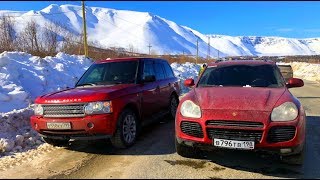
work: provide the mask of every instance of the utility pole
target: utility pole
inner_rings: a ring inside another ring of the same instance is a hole
[[[197,37],[197,42],[196,55],[196,65],[198,61],[198,39]]]
[[[208,36],[208,51],[207,60],[211,59],[210,58],[210,36]]]
[[[83,23],[83,27],[84,37],[83,35],[84,41],[84,49],[85,57],[88,57],[88,53],[87,38],[86,25],[85,12],[85,8],[84,1],[82,1],[82,7]]]
[[[150,50],[152,46],[151,47],[150,42],[148,46],[147,46],[149,49],[149,56],[150,54]]]

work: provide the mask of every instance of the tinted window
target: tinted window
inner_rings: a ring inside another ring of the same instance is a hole
[[[204,73],[199,82],[198,86],[242,86],[263,87],[283,87],[284,83],[279,72],[276,68],[271,65],[232,65],[234,66],[216,67],[209,67]]]
[[[156,79],[159,80],[165,79],[165,74],[164,69],[162,63],[158,62],[155,62],[154,65],[156,75]]]
[[[165,69],[166,74],[168,78],[172,78],[175,77],[173,72],[169,64],[168,63],[163,61],[162,63]]]
[[[98,64],[93,64],[88,70],[81,78],[77,84],[77,85],[88,84],[86,83],[101,84],[114,84],[131,83],[135,83],[138,62],[136,61],[125,61],[121,62],[114,62]]]
[[[153,61],[147,60],[144,62],[143,75],[143,80],[146,76],[155,75],[154,69],[153,66]]]

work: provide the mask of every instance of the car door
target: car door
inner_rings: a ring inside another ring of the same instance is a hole
[[[161,61],[161,62],[165,71],[166,75],[165,81],[165,85],[166,85],[164,89],[165,93],[164,95],[167,100],[166,104],[167,104],[168,107],[170,103],[170,99],[171,95],[175,88],[175,86],[178,86],[178,82],[177,84],[176,79],[172,70],[168,62],[164,60]],[[177,93],[179,93],[178,90],[177,88]]]
[[[142,106],[142,114],[144,118],[148,118],[152,116],[157,110],[157,102],[159,98],[159,89],[157,89],[157,85],[156,81],[152,82],[143,82],[142,85],[142,102],[141,100]],[[142,77],[142,81],[144,80],[146,76],[150,76],[152,75],[156,76],[153,64],[154,64],[154,60],[144,60],[143,63]]]
[[[169,84],[166,79],[167,79],[166,73],[162,63],[161,64],[161,60],[155,60],[154,67],[156,75],[157,89],[157,90],[159,93],[158,98],[159,96],[157,103],[159,110],[165,110],[168,106],[169,97],[168,92],[168,88],[170,88]]]

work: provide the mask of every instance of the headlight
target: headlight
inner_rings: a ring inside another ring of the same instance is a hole
[[[86,105],[85,106],[85,114],[99,114],[110,113],[112,112],[112,108],[111,101],[105,101],[103,102],[93,102],[89,103]]]
[[[187,100],[183,102],[180,109],[181,114],[186,117],[196,118],[200,118],[201,116],[201,112],[200,107],[191,101],[189,100]]]
[[[43,107],[39,104],[35,104],[34,107],[34,111],[35,115],[43,115]]]
[[[273,109],[272,113],[271,114],[271,120],[274,121],[290,121],[295,119],[298,115],[298,110],[295,104],[291,102],[286,102]]]

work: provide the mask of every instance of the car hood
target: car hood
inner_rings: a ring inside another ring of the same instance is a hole
[[[63,90],[41,96],[36,99],[36,103],[66,103],[87,102],[98,101],[109,100],[114,99],[127,94],[136,92],[137,90],[137,85],[135,84],[123,84],[119,85],[98,86],[92,87],[93,86],[88,87],[80,87]]]
[[[230,109],[234,110],[267,111],[271,111],[278,100],[286,90],[285,88],[263,88],[241,87],[200,87],[194,89],[195,96],[198,103],[202,109]]]

